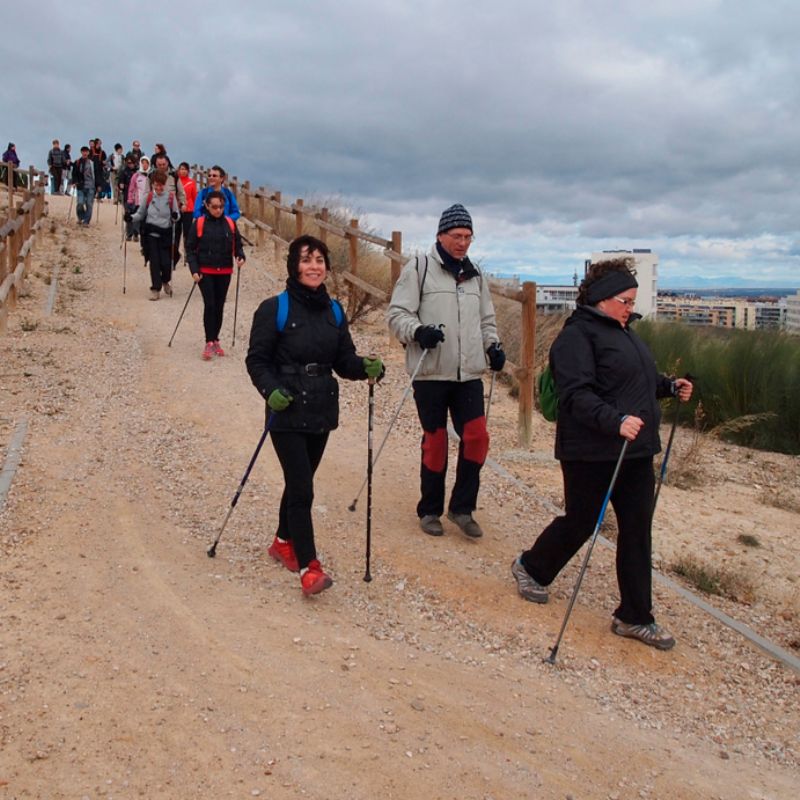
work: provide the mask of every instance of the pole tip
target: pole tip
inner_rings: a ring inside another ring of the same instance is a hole
[[[368,573],[364,575],[363,580],[363,581],[368,583],[372,581],[372,577],[371,574]]]
[[[355,512],[356,510],[356,502],[358,502],[354,500],[348,507],[348,511]]]
[[[213,558],[215,557],[216,549],[216,543],[210,546],[207,551],[207,554],[209,558]]]

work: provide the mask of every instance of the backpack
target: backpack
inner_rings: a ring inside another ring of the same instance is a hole
[[[548,364],[540,374],[537,380],[537,390],[540,409],[542,414],[547,421],[553,422],[557,421],[558,416],[559,400],[556,384],[551,370]]]
[[[277,331],[282,332],[285,328],[288,317],[289,309],[289,293],[285,290],[278,295],[278,306],[276,320]],[[341,327],[344,320],[344,313],[340,303],[336,300],[330,297],[330,304],[336,323],[337,327]]]

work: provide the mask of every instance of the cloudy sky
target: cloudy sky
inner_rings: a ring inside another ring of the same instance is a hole
[[[164,141],[173,160],[222,165],[241,178],[282,190],[285,197],[338,198],[384,235],[402,229],[407,250],[429,245],[441,210],[453,202],[463,202],[474,215],[476,240],[472,251],[490,271],[564,283],[594,250],[649,247],[660,255],[663,283],[751,280],[757,285],[800,286],[800,46],[800,7],[795,0],[593,0],[458,2],[451,0],[294,0],[250,2],[85,2],[78,4],[33,0],[15,5],[12,35],[4,35],[6,75],[2,85],[3,141],[14,140],[23,163],[43,165],[53,136],[76,145],[99,135],[106,145],[140,138],[148,154],[156,141]]]

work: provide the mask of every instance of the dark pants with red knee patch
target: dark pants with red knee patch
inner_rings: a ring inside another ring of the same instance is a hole
[[[455,430],[460,438],[456,476],[448,508],[452,513],[469,514],[476,508],[481,468],[487,456],[489,441],[484,412],[483,383],[478,379],[466,382],[417,380],[413,385],[418,414],[423,430],[421,468],[421,498],[417,506],[417,513],[420,518],[427,515],[441,516],[444,510],[445,484],[448,456],[447,417],[449,412]]]

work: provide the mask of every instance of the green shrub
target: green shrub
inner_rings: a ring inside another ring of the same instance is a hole
[[[792,454],[800,454],[800,340],[780,332],[734,330],[692,327],[677,323],[660,323],[647,320],[637,324],[637,333],[647,342],[661,370],[679,375],[690,373],[696,378],[693,406],[702,401],[705,426],[727,440],[757,448]],[[688,421],[692,415],[688,413],[683,417]]]

